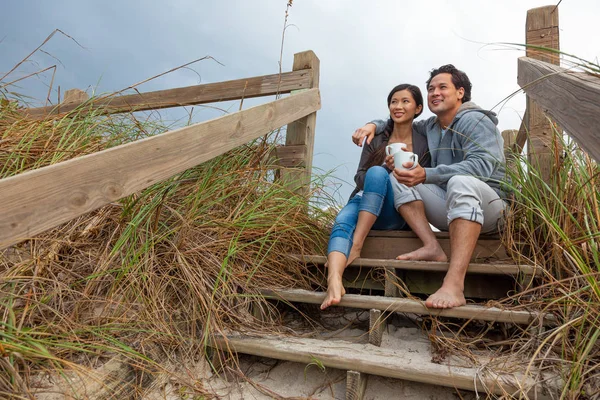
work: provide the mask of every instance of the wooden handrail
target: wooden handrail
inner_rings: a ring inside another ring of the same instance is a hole
[[[0,249],[22,241],[81,215],[148,187],[158,182],[215,157],[291,122],[302,118],[320,109],[319,89],[310,89],[291,96],[214,119],[68,161],[0,180]]]
[[[575,139],[579,145],[593,157],[596,161],[600,161],[600,132],[598,128],[600,124],[600,106],[598,102],[600,95],[600,77],[582,72],[573,72],[555,65],[526,57],[521,57],[518,61],[518,83],[528,95],[565,129],[567,133]]]
[[[285,73],[261,76],[179,88],[119,96],[99,97],[88,102],[84,101],[78,101],[65,104],[22,110],[25,114],[36,120],[47,116],[70,112],[85,104],[83,112],[88,112],[93,109],[96,113],[105,114],[112,114],[159,109],[181,106],[196,105],[222,101],[226,101],[288,93],[294,90],[311,88],[313,81],[313,72],[310,68]]]

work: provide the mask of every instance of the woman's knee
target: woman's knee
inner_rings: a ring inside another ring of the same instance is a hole
[[[365,178],[366,179],[386,180],[389,179],[388,176],[388,171],[384,168],[380,166],[371,166],[367,171]]]
[[[388,173],[386,169],[382,167],[378,166],[370,167],[365,176],[364,189],[363,187],[365,193],[374,192],[372,193],[377,193],[382,196],[386,194],[389,181]]]

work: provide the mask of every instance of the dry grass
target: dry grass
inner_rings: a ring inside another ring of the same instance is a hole
[[[285,254],[323,253],[332,216],[273,180],[278,167],[265,163],[273,145],[263,138],[66,224],[2,252],[0,258],[0,350],[4,357],[0,363],[0,395],[31,397],[30,377],[38,370],[59,368],[71,369],[77,364],[110,354],[120,354],[140,366],[138,373],[154,363],[153,349],[191,359],[203,353],[211,334],[233,329],[242,331],[279,329],[277,324],[267,324],[254,318],[251,312],[253,305],[272,307],[256,294],[259,287],[309,287],[316,282],[300,264],[290,261]],[[90,153],[159,131],[157,121],[151,124],[128,117],[115,118],[73,114],[57,119],[35,122],[22,119],[6,103],[0,111],[0,162],[3,178]]]

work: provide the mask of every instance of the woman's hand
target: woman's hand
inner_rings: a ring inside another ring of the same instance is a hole
[[[352,136],[352,140],[357,146],[362,147],[365,137],[366,139],[366,144],[369,145],[375,135],[376,125],[371,123],[369,123],[364,126],[356,130]]]
[[[394,169],[394,159],[393,155],[387,155],[385,159],[385,163],[388,170],[393,171]]]

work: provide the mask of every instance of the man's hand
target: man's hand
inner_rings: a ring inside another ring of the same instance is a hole
[[[425,182],[426,174],[425,169],[418,165],[413,169],[409,170],[401,169],[394,169],[393,172],[394,177],[398,180],[398,182],[405,185],[409,187],[413,187],[421,183]],[[407,162],[402,165],[406,168],[410,168],[413,164],[411,162]]]
[[[371,123],[369,123],[364,126],[356,130],[352,136],[352,140],[357,146],[362,147],[365,136],[367,145],[370,144],[375,135],[376,125]]]

